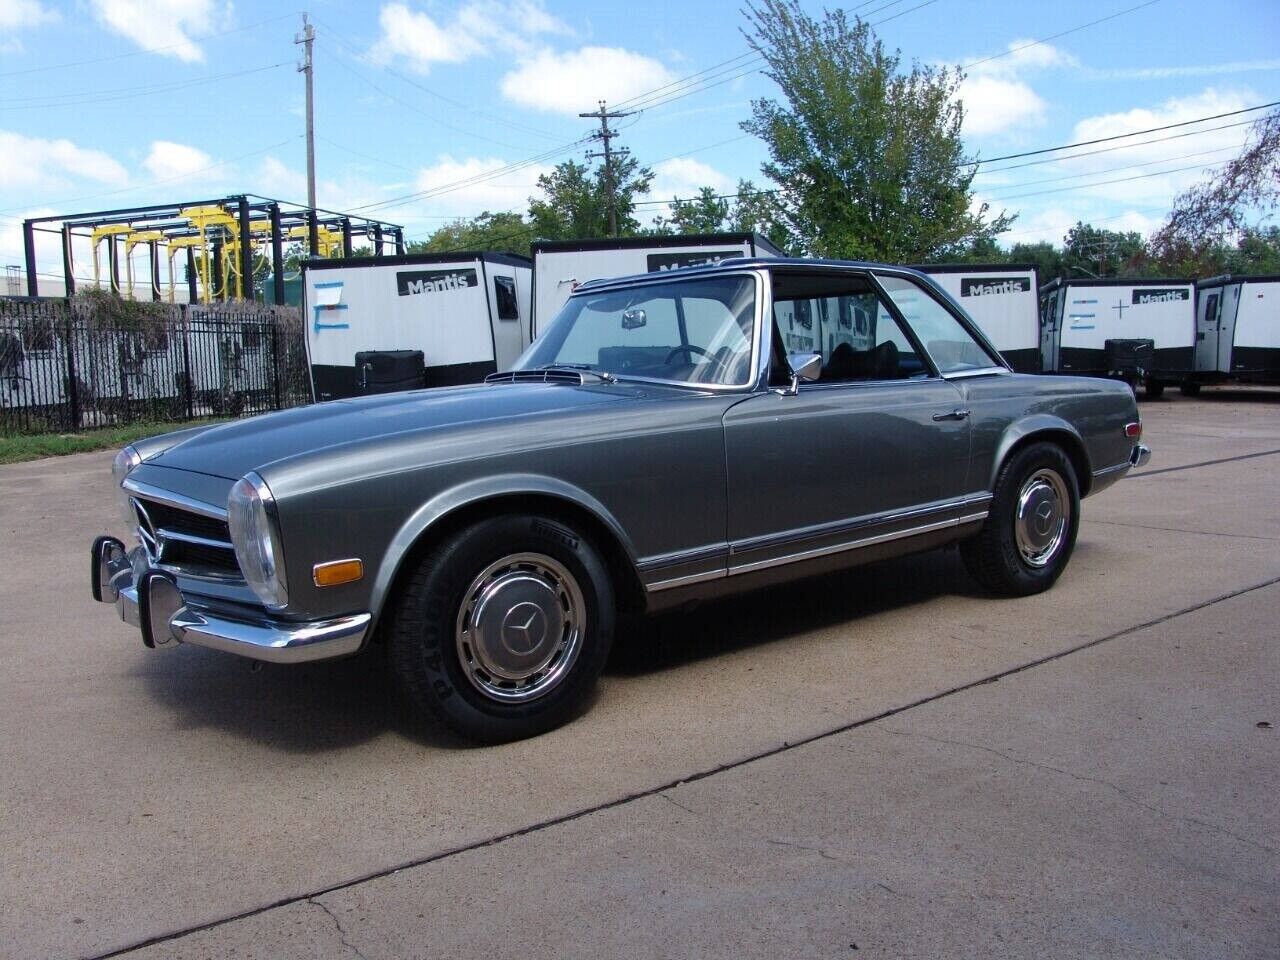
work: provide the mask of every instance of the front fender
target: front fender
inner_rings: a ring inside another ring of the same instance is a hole
[[[383,555],[370,596],[370,609],[377,619],[406,557],[424,533],[447,516],[467,507],[488,500],[509,496],[531,495],[551,497],[588,512],[611,532],[633,566],[636,562],[636,554],[631,539],[618,521],[600,501],[585,491],[563,480],[539,474],[512,473],[473,479],[439,492],[414,511],[395,533]]]
[[[1069,435],[1076,449],[1070,452],[1080,475],[1078,482],[1086,488],[1091,478],[1091,468],[1086,445],[1078,430],[1068,421],[1055,415],[1046,413],[1036,413],[1024,417],[1010,423],[999,440],[986,482],[985,490],[993,491],[1001,467],[1014,447],[1028,437],[1038,434]]]

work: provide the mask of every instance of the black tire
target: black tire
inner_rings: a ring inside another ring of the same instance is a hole
[[[1020,449],[1003,464],[995,488],[989,516],[978,533],[961,544],[961,552],[966,568],[977,581],[992,592],[1012,596],[1026,596],[1046,590],[1057,580],[1070,558],[1078,532],[1080,503],[1076,473],[1069,458],[1060,446],[1049,442],[1038,442]],[[1052,475],[1060,479],[1062,489],[1057,492],[1057,499],[1064,498],[1070,510],[1062,525],[1061,538],[1045,556],[1029,560],[1020,546],[1017,529],[1018,507],[1024,491],[1038,478],[1053,486]]]
[[[1180,391],[1183,396],[1190,397],[1196,397],[1200,395],[1201,391],[1201,384],[1197,381],[1183,381],[1180,385]]]
[[[1145,382],[1145,394],[1148,399],[1156,399],[1162,397],[1166,385],[1161,381],[1149,378]]]
[[[605,563],[591,541],[561,522],[542,517],[507,515],[484,520],[459,532],[425,556],[409,574],[393,605],[387,631],[390,663],[396,679],[410,701],[464,737],[486,744],[537,736],[572,719],[586,703],[609,654],[615,623],[614,590]],[[525,681],[506,681],[485,672],[485,640],[496,658],[560,653],[540,679],[536,671]],[[518,624],[511,619],[518,609],[532,610],[539,639],[531,640],[530,623]],[[512,629],[533,647],[518,653],[511,650]],[[477,584],[500,585],[486,602]],[[494,616],[481,625],[487,602],[493,604]],[[556,633],[553,606],[564,617]],[[577,636],[577,643],[565,638],[557,649],[555,638]],[[506,563],[516,557],[530,558],[523,562]],[[549,683],[544,692],[537,692],[537,685]],[[500,616],[502,606],[514,603]]]

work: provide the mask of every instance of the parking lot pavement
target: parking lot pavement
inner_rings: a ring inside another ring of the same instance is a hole
[[[796,849],[780,886],[759,854],[746,860],[728,897],[719,873],[677,888],[684,906],[651,894],[645,864],[719,863],[713,826],[651,792],[726,767],[669,795],[697,812],[695,795],[687,804],[684,791],[754,790],[755,812],[736,799],[720,827],[741,823],[785,841],[809,834],[842,844],[836,857],[883,837],[878,855],[903,873],[865,872],[892,889],[937,874],[933,899],[895,912],[869,913],[860,933],[930,952],[926,935],[949,939],[948,927],[972,916],[948,953],[993,940],[1002,895],[1034,879],[1031,863],[1049,864],[1021,900],[1006,897],[1014,953],[1089,936],[1100,899],[1064,915],[1055,899],[1055,870],[1065,896],[1089,876],[1116,895],[1106,927],[1119,945],[1153,943],[1152,952],[1179,952],[1174,941],[1141,941],[1181,902],[1190,928],[1220,928],[1222,890],[1209,879],[1237,876],[1198,846],[1177,874],[1176,849],[1191,842],[1167,816],[1138,827],[1136,810],[1095,806],[1108,798],[1090,798],[1099,842],[1053,847],[1057,858],[1017,864],[1051,837],[1076,837],[1086,806],[1066,804],[1071,778],[999,758],[889,732],[990,696],[1000,723],[973,718],[960,739],[1118,784],[1145,801],[1276,847],[1259,804],[1275,796],[1280,764],[1251,777],[1242,751],[1270,749],[1273,739],[1162,744],[1150,727],[1104,720],[1107,704],[1096,702],[1097,728],[1074,725],[1045,691],[1000,699],[1048,670],[1121,705],[1141,693],[1179,724],[1188,692],[1221,695],[1208,710],[1250,706],[1217,674],[1202,676],[1204,657],[1143,657],[1129,672],[1074,672],[1148,634],[1116,634],[1209,603],[1150,629],[1158,637],[1237,606],[1244,624],[1274,631],[1275,605],[1265,590],[1219,599],[1280,577],[1280,402],[1174,398],[1142,405],[1148,441],[1156,451],[1141,473],[1085,504],[1077,556],[1050,593],[1016,602],[983,598],[965,577],[952,551],[892,562],[633,625],[616,648],[593,710],[566,728],[537,740],[477,751],[409,718],[395,708],[376,659],[250,672],[243,662],[198,649],[146,652],[132,629],[87,597],[87,545],[96,533],[118,529],[104,453],[0,468],[0,528],[17,561],[0,584],[0,955],[95,955],[217,923],[195,939],[166,940],[151,955],[223,952],[237,938],[260,936],[261,956],[333,952],[340,923],[371,957],[417,938],[416,954],[467,955],[537,890],[589,904],[560,930],[608,952],[630,930],[649,953],[663,929],[684,937],[677,954],[711,931],[733,904],[739,946],[750,928],[763,936],[816,927],[795,953],[828,955],[825,920],[808,915],[802,899],[822,903],[837,862]],[[1102,645],[799,748],[789,746],[1107,637]],[[975,839],[950,875],[939,856],[945,814],[1002,840],[990,849]],[[605,842],[591,827],[614,815],[634,842],[635,884],[592,859],[592,847],[631,858],[632,843]],[[1275,687],[1274,647],[1221,654],[1250,677]],[[1239,943],[1263,944],[1274,920],[1239,914]],[[402,866],[436,860],[397,875],[410,885],[394,891],[381,879],[310,897]],[[1138,776],[1163,761],[1179,774],[1160,795]],[[568,881],[616,893],[611,915]],[[1197,897],[1180,898],[1174,878],[1200,877]],[[423,918],[400,916],[398,905],[418,899]],[[492,882],[468,900],[470,872]],[[811,821],[789,820],[791,809],[810,810]],[[358,930],[359,912],[383,918]],[[1244,872],[1251,861],[1221,849]]]
[[[1274,624],[1280,616],[1279,583],[1245,593],[1043,664],[740,766],[588,815],[130,954],[136,960],[212,956],[302,958],[315,956],[535,958],[641,956],[736,957],[1275,957],[1280,950],[1280,812],[1274,802],[1280,737],[1258,724],[1280,717]]]

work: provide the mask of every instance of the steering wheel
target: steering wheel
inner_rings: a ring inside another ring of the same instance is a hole
[[[663,364],[665,366],[670,365],[677,354],[684,353],[688,354],[690,363],[693,363],[692,357],[693,353],[698,353],[714,363],[716,359],[710,352],[699,346],[691,344],[685,344],[673,348],[667,355]]]

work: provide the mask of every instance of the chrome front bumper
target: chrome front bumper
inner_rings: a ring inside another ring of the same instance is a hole
[[[327,620],[300,623],[264,619],[246,620],[229,618],[187,603],[170,574],[151,568],[135,577],[134,562],[119,539],[100,536],[93,545],[91,559],[91,580],[94,599],[115,605],[121,620],[140,628],[144,644],[151,648],[172,647],[182,643],[190,643],[257,660],[280,663],[298,663],[351,655],[361,650],[372,619],[367,612]]]

